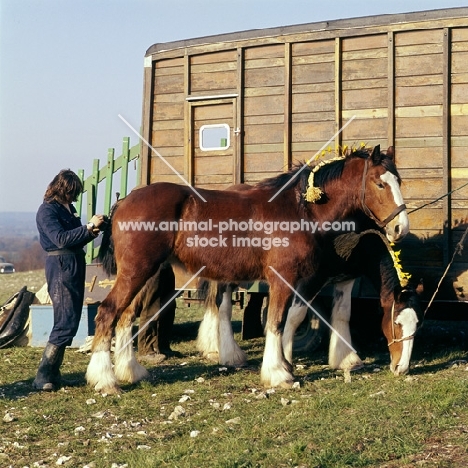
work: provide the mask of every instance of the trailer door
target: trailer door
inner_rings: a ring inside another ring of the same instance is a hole
[[[190,142],[188,146],[191,154],[189,155],[190,167],[188,168],[191,182],[197,187],[212,189],[225,189],[231,185],[241,182],[240,169],[240,158],[238,154],[239,143],[238,139],[239,131],[237,127],[236,110],[236,97],[232,98],[189,102],[191,116],[189,133]]]

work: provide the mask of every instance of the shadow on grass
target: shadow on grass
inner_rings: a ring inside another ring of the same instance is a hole
[[[187,341],[192,341],[197,339],[198,332],[201,321],[193,321],[189,322],[181,323],[176,323],[173,325],[172,332],[171,343],[179,343]],[[238,320],[234,320],[230,323],[232,323],[233,333],[240,333],[242,329],[242,322]]]
[[[21,380],[4,385],[0,385],[0,398],[15,400],[21,399],[37,393],[44,393],[53,394],[58,392],[41,392],[33,389],[32,385],[34,378],[30,378]],[[62,379],[63,381],[62,387],[66,389],[73,388],[83,388],[87,386],[84,372],[80,372],[76,373],[64,374]]]
[[[428,320],[418,332],[415,338],[410,375],[420,375],[437,372],[451,366],[456,360],[468,361],[468,321],[449,322]],[[185,381],[190,382],[200,377],[208,380],[222,376],[243,373],[249,381],[254,380],[260,386],[260,368],[262,360],[264,342],[262,338],[242,342],[242,347],[248,356],[248,365],[240,370],[202,360],[194,348],[189,351],[178,352],[159,365],[151,366],[146,365],[150,375],[148,381],[156,387],[160,384],[168,384]],[[388,371],[390,359],[386,342],[377,325],[372,332],[362,328],[353,330],[353,342],[361,359],[371,361],[364,369],[352,374],[367,373],[373,368],[379,367]],[[323,344],[313,353],[299,353],[294,356],[294,364],[305,364],[307,370],[303,373],[297,372],[299,381],[311,381],[331,378],[338,373],[327,367],[328,357],[327,344],[325,339]],[[0,386],[0,399],[18,400],[30,396],[34,391],[32,387],[33,377]],[[196,339],[199,321],[175,325],[172,343],[176,344]],[[65,384],[65,388],[89,388],[91,393],[95,391],[86,384],[85,372],[66,373],[62,375],[64,382],[73,382],[73,386]],[[141,384],[122,384],[123,391],[131,391]],[[241,321],[233,321],[234,333],[239,333],[242,325]]]

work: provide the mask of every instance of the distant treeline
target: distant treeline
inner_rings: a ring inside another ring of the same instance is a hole
[[[29,239],[22,237],[16,237],[6,236],[2,233],[0,240],[0,256],[4,257],[6,262],[14,263],[16,272],[43,269],[45,265],[45,253],[41,247],[37,238],[37,236]]]

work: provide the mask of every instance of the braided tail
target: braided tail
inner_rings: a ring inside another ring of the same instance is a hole
[[[101,263],[104,270],[109,276],[117,274],[117,267],[115,259],[113,238],[112,237],[112,218],[114,213],[118,206],[119,202],[118,200],[112,207],[104,229],[98,257]]]

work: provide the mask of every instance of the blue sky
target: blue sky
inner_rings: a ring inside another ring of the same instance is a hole
[[[36,211],[47,185],[61,168],[84,169],[89,174],[95,157],[105,161],[108,147],[115,147],[119,155],[122,137],[131,136],[132,145],[137,143],[136,138],[118,117],[120,113],[137,128],[140,124],[142,99],[143,59],[145,52],[152,44],[215,34],[344,18],[466,6],[466,0],[393,0],[389,1],[337,0],[322,2],[310,0],[100,0],[0,0],[0,211]]]

